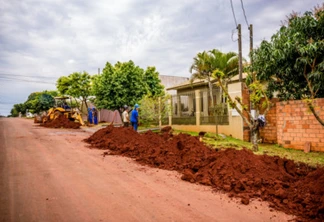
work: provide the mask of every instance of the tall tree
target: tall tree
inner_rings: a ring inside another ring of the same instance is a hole
[[[27,110],[32,113],[38,113],[44,111],[46,111],[53,106],[55,102],[53,97],[58,95],[58,91],[48,91],[46,90],[42,92],[34,92],[30,94],[25,102],[21,104],[15,104],[11,112],[12,116],[17,116],[20,112],[24,114]]]
[[[217,101],[214,102],[213,93],[213,86],[212,82],[213,76],[213,71],[217,69],[222,71],[224,75],[223,76],[222,81],[225,81],[237,73],[238,67],[238,58],[236,53],[232,52],[227,53],[223,53],[216,49],[214,49],[207,52],[203,51],[202,53],[198,53],[194,59],[193,63],[190,68],[190,71],[192,74],[190,79],[192,83],[196,79],[207,79],[211,101],[211,105],[214,111],[215,118],[216,124],[216,134],[218,134],[218,123],[216,113],[216,105]]]
[[[251,141],[253,145],[252,148],[253,151],[258,151],[258,133],[259,127],[258,129],[259,124],[248,108],[250,104],[244,104],[241,97],[232,98],[229,93],[227,88],[224,82],[225,75],[223,71],[217,69],[213,71],[213,76],[218,79],[218,83],[223,90],[224,93],[227,97],[229,105],[237,111],[242,118],[244,122],[248,125],[250,130],[252,133],[252,137]],[[259,82],[259,81],[249,77],[245,83],[248,87],[250,92],[250,100],[257,113],[260,105],[265,109],[263,114],[266,116],[269,110],[271,105],[264,89],[264,85]],[[261,105],[261,101],[264,97],[264,101]]]
[[[214,49],[210,51],[209,50],[212,67],[212,72],[216,69],[220,71],[224,74],[222,80],[226,88],[227,84],[231,77],[232,77],[238,74],[238,65],[239,59],[237,53],[233,52],[224,53],[216,49]],[[223,94],[222,91],[222,87],[221,90],[221,95]]]
[[[214,101],[212,92],[213,86],[211,81],[212,73],[214,69],[212,65],[211,57],[209,53],[205,51],[201,52],[203,53],[198,53],[196,57],[193,58],[193,62],[190,68],[190,71],[192,74],[190,78],[191,83],[192,82],[196,79],[206,79],[208,83],[209,90],[212,106],[213,108],[214,106]]]
[[[278,92],[278,96],[281,100],[298,99],[304,99],[313,114],[320,124],[324,126],[324,121],[319,116],[313,104],[314,98],[323,98],[324,96],[324,5],[315,7],[313,11],[301,15],[294,13],[287,17],[288,19],[278,32],[272,36],[271,41],[263,41],[258,49],[254,50],[253,55],[253,68],[256,72],[259,80],[268,82],[269,96],[274,92]]]
[[[148,87],[148,94],[153,97],[156,97],[164,95],[164,87],[161,83],[161,81],[159,78],[159,73],[157,72],[155,67],[147,67],[147,68],[144,73],[144,80],[146,83]]]
[[[132,60],[128,62],[118,62],[113,66],[108,62],[107,62],[102,74],[98,75],[94,78],[93,88],[93,92],[95,96],[95,103],[98,108],[113,109],[117,109],[125,105],[133,105],[140,102],[141,98],[148,93],[148,85],[145,80],[144,70],[138,66],[136,66]],[[151,73],[155,74],[155,68],[147,72],[147,77],[151,76]]]
[[[85,72],[75,72],[66,77],[67,76],[64,76],[60,77],[57,81],[57,88],[59,92],[63,95],[66,95],[71,96],[75,98],[79,98],[82,100],[82,104],[85,104],[88,109],[87,101],[92,92],[91,83],[91,77],[88,73],[84,71]]]
[[[38,113],[42,111],[46,111],[55,105],[55,101],[53,97],[53,96],[47,93],[43,93],[38,96],[36,105],[34,111],[36,113]]]
[[[19,114],[20,113],[24,114],[26,112],[26,108],[24,103],[19,103],[21,104],[14,104],[14,105],[10,112],[12,117],[17,117]]]

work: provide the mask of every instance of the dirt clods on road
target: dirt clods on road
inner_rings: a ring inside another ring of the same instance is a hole
[[[139,134],[130,128],[116,128],[111,125],[96,132],[85,141],[95,148],[102,149],[109,149],[109,154],[114,155],[121,155],[133,158],[140,163],[163,169],[179,171],[182,175],[182,179],[191,182],[211,186],[217,190],[228,193],[230,197],[235,197],[240,198],[242,204],[249,204],[250,200],[255,199],[261,199],[264,201],[268,201],[271,207],[289,214],[296,215],[299,219],[308,221],[312,220],[324,221],[324,168],[313,168],[302,163],[296,163],[290,160],[283,158],[264,155],[256,155],[246,149],[241,150],[229,149],[218,151],[210,148],[200,142],[198,137],[194,137],[186,134],[173,135],[168,132],[157,134],[150,131],[143,134]]]
[[[45,123],[40,125],[49,128],[67,128],[76,129],[80,128],[81,124],[77,122],[72,121],[62,115],[60,116],[59,116],[55,119],[51,121]]]

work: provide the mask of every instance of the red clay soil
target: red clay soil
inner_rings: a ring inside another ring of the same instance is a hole
[[[140,134],[129,128],[108,126],[96,132],[84,141],[99,149],[110,149],[109,153],[105,152],[104,154],[121,155],[133,158],[140,163],[163,169],[178,171],[183,174],[181,179],[194,183],[198,183],[211,186],[218,191],[226,192],[232,197],[241,198],[241,204],[249,204],[250,200],[255,199],[261,199],[268,202],[272,208],[297,216],[298,220],[307,221],[324,221],[324,168],[313,168],[301,163],[296,163],[288,159],[263,155],[255,155],[250,151],[246,149],[241,150],[229,149],[219,151],[211,149],[199,141],[198,137],[194,137],[186,134],[172,135],[167,131],[161,134],[157,134],[150,131]]]
[[[81,124],[77,122],[72,121],[68,119],[62,115],[57,118],[51,121],[45,123],[40,125],[49,128],[69,128],[76,129],[80,128]]]

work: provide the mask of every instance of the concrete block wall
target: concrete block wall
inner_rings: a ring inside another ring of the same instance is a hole
[[[304,101],[298,100],[299,101],[293,100],[291,101],[279,102],[276,104],[277,126],[277,137],[278,143],[284,147],[288,148],[292,148],[300,150],[303,150],[308,141],[310,144],[311,151],[319,151],[324,152],[324,128],[316,119],[309,109],[307,105]],[[314,100],[315,109],[318,113],[321,119],[324,120],[324,98]]]

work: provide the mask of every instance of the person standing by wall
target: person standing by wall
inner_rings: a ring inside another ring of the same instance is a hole
[[[94,124],[97,125],[98,123],[98,117],[97,119],[98,115],[98,112],[96,108],[93,108],[93,116]]]
[[[125,104],[124,108],[124,112],[122,114],[122,120],[124,124],[124,127],[128,127],[129,125],[130,120],[129,119],[129,115],[128,111],[130,110],[128,108]]]
[[[133,127],[136,132],[138,127],[139,121],[139,113],[138,115],[139,105],[137,104],[135,104],[134,109],[131,114],[130,123],[131,121],[132,127]]]

